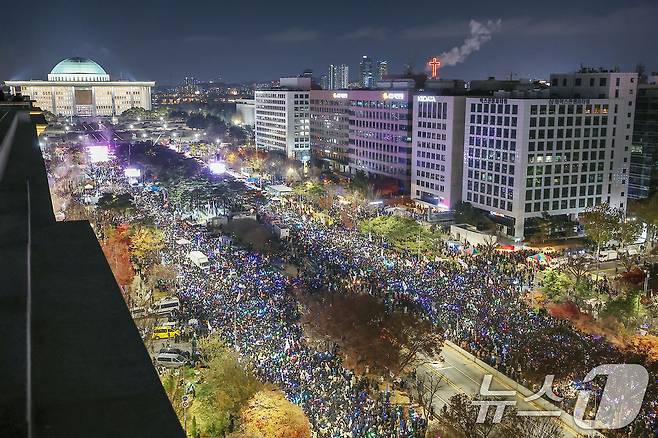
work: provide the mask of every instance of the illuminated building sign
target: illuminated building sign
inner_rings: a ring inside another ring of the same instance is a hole
[[[480,102],[483,103],[506,104],[507,104],[508,100],[505,98],[480,98]]]
[[[549,99],[549,104],[590,104],[590,99],[586,98],[570,98],[565,99]]]
[[[344,99],[348,98],[348,93],[342,93],[344,92],[338,93],[340,92],[334,92],[333,94],[333,98],[340,99]]]
[[[386,92],[381,96],[386,100],[402,100],[406,99],[404,93],[400,92],[394,92],[396,93],[390,92]]]
[[[429,68],[430,66],[431,72],[431,79],[436,79],[438,75],[438,68],[439,68],[441,64],[439,60],[435,57],[433,57],[428,63]]]
[[[418,96],[418,102],[435,102],[437,101],[435,96]]]

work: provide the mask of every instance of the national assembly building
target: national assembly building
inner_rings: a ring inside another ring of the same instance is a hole
[[[111,81],[110,77],[102,67],[93,60],[76,57],[65,59],[58,63],[48,75],[47,80],[8,81],[4,83],[10,87],[12,94],[22,94],[35,101],[35,105],[54,114],[64,116],[113,116],[135,107],[151,110],[151,89],[156,82],[116,81]]]

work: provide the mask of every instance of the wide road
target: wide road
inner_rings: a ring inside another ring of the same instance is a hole
[[[439,412],[452,396],[459,393],[464,393],[471,397],[479,394],[482,381],[485,375],[489,374],[486,370],[449,344],[445,344],[441,354],[444,361],[431,361],[426,358],[420,358],[428,362],[417,369],[418,378],[426,380],[429,374],[444,379],[433,401],[434,412]],[[539,411],[544,410],[534,402],[526,402],[522,394],[517,392],[515,398],[509,397],[502,397],[506,400],[516,400],[516,410],[521,411]],[[576,426],[569,420],[561,421],[565,438],[578,437],[589,433],[581,429],[576,430]],[[499,390],[516,391],[516,387],[510,386],[494,376],[489,390]],[[489,410],[489,420],[496,407],[492,406]],[[564,419],[568,415],[562,413]]]

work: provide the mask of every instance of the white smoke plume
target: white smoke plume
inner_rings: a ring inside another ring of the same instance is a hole
[[[453,66],[464,61],[470,54],[480,49],[481,45],[491,40],[492,34],[500,28],[502,20],[498,19],[493,21],[489,20],[485,23],[474,20],[471,20],[469,24],[470,28],[470,36],[465,40],[461,46],[455,46],[450,50],[441,54],[439,58],[443,66]]]

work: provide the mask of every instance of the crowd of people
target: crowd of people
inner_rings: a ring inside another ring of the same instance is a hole
[[[540,388],[546,374],[556,374],[554,391],[563,397],[562,408],[571,412],[578,391],[586,387],[582,381],[590,369],[605,363],[644,363],[643,358],[622,352],[600,336],[582,333],[571,326],[570,322],[552,317],[545,311],[535,311],[523,301],[524,286],[533,285],[536,268],[526,262],[528,254],[523,251],[482,255],[470,255],[443,248],[445,258],[428,260],[415,254],[402,254],[388,249],[385,243],[344,227],[337,221],[328,226],[312,221],[312,207],[294,202],[286,205],[269,204],[263,214],[265,220],[276,218],[287,222],[293,231],[286,251],[292,261],[303,267],[302,274],[311,279],[311,283],[327,290],[347,291],[352,290],[374,294],[394,303],[408,302],[446,331],[446,337],[528,387]],[[642,414],[632,426],[634,430],[655,433],[656,429],[656,382],[650,382]]]
[[[318,437],[357,437],[368,436],[423,437],[427,421],[412,408],[391,403],[390,394],[366,377],[356,375],[343,367],[335,352],[318,350],[307,342],[300,326],[298,304],[293,291],[299,288],[320,293],[369,293],[380,297],[392,306],[401,304],[410,305],[446,333],[446,337],[508,375],[529,386],[540,384],[545,374],[556,374],[554,392],[566,398],[562,408],[569,410],[587,372],[604,363],[642,362],[641,357],[630,357],[599,337],[578,332],[568,323],[526,306],[522,298],[524,289],[534,282],[534,271],[527,266],[525,253],[466,255],[445,247],[441,258],[429,260],[415,254],[407,254],[392,250],[385,242],[342,226],[338,208],[330,210],[336,221],[313,220],[313,209],[301,201],[264,203],[258,206],[259,220],[286,224],[292,233],[277,256],[299,268],[297,277],[286,276],[273,261],[274,256],[223,243],[180,220],[185,215],[160,192],[140,192],[133,190],[137,208],[164,231],[167,243],[162,261],[181,267],[177,294],[184,306],[183,319],[207,320],[209,329],[219,331],[260,379],[275,384],[304,409]],[[633,425],[635,431],[654,433],[658,431],[656,412],[656,381],[651,381],[640,418]],[[186,259],[192,249],[203,251],[211,260],[210,272],[200,270]],[[226,205],[240,205],[240,192],[231,190]],[[189,246],[174,244],[179,239],[190,240]],[[365,217],[369,213],[353,210],[350,214]]]
[[[305,286],[303,278],[290,278],[273,265],[271,256],[230,245],[223,245],[198,229],[174,218],[174,208],[165,209],[160,195],[143,194],[135,197],[136,205],[148,214],[165,233],[165,240],[170,243],[163,253],[163,262],[179,265],[180,269],[178,296],[185,305],[181,320],[197,319],[206,321],[210,329],[218,331],[223,338],[229,341],[245,363],[261,380],[275,384],[284,391],[290,400],[302,406],[318,437],[405,437],[412,438],[424,436],[426,420],[412,409],[390,403],[390,392],[380,390],[376,382],[356,375],[342,366],[334,351],[318,351],[308,344],[298,323],[298,307],[292,290]],[[202,271],[187,261],[187,255],[192,248],[205,252],[211,261],[210,271]],[[190,245],[178,245],[172,242],[183,239],[190,240]]]

